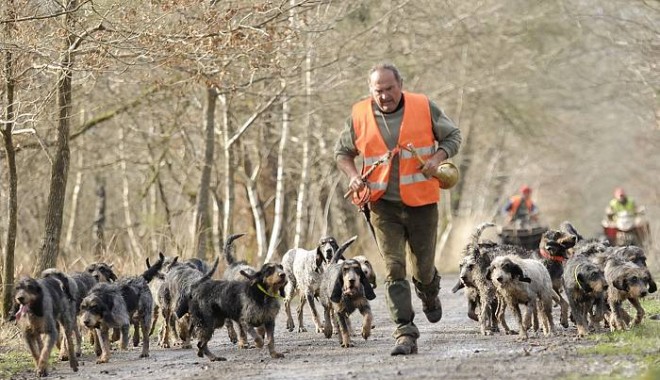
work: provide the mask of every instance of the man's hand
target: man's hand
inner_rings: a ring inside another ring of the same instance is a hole
[[[424,164],[421,169],[422,173],[427,177],[431,177],[435,172],[438,166],[444,161],[448,158],[446,152],[440,148],[435,154],[428,158]]]
[[[362,189],[366,186],[365,181],[364,182],[360,175],[355,175],[350,178],[349,183],[349,188],[351,192],[356,192]]]

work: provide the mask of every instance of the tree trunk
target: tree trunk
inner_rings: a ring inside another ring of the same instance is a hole
[[[93,250],[96,260],[101,261],[105,253],[105,248],[104,229],[106,217],[106,199],[105,184],[103,180],[97,178],[96,197],[97,195],[96,211],[96,215],[94,219],[92,240],[93,242]]]
[[[302,145],[302,160],[300,181],[298,191],[296,207],[296,217],[294,241],[294,247],[299,247],[305,240],[305,236],[303,236],[303,227],[306,223],[306,214],[307,206],[306,197],[308,190],[309,164],[310,138],[310,132],[313,128],[312,123],[312,103],[311,98],[313,85],[311,76],[312,66],[312,48],[308,41],[305,64],[304,77],[306,101],[306,122],[303,128]]]
[[[235,200],[234,184],[234,173],[233,156],[231,152],[231,145],[230,141],[233,132],[229,115],[230,103],[228,97],[224,94],[218,95],[223,105],[223,119],[222,123],[223,131],[223,144],[224,166],[225,181],[224,182],[224,192],[225,196],[224,203],[223,233],[228,236],[233,233],[233,219],[234,217],[233,208]]]
[[[70,209],[70,215],[66,232],[63,253],[66,254],[72,250],[73,239],[73,235],[78,214],[78,209],[80,197],[80,192],[82,187],[84,156],[82,148],[78,153],[78,161],[77,165],[78,169],[72,190]],[[85,142],[81,141],[81,146],[83,146]]]
[[[211,171],[214,159],[214,136],[215,116],[216,102],[218,94],[215,87],[211,86],[207,88],[207,99],[205,137],[205,147],[204,164],[202,170],[199,189],[197,196],[197,206],[195,224],[196,253],[198,258],[203,259],[207,258],[207,250],[213,247],[211,228],[211,221],[209,217],[209,198]]]
[[[119,146],[120,164],[122,180],[122,204],[124,215],[124,221],[131,251],[131,257],[142,257],[142,253],[135,231],[131,213],[132,208],[129,197],[130,193],[130,188],[129,184],[128,171],[126,160],[125,137],[123,125],[118,127],[119,141]]]
[[[60,58],[60,70],[58,75],[57,92],[58,119],[57,128],[57,141],[55,157],[52,163],[50,184],[44,234],[34,270],[36,275],[45,269],[55,266],[58,258],[63,220],[63,212],[70,161],[69,135],[72,105],[72,77],[73,53],[77,36],[73,33],[74,27],[74,13],[66,13],[64,24],[68,31],[64,49]],[[72,12],[77,6],[78,0],[69,0],[65,10]]]
[[[2,283],[2,315],[3,319],[7,317],[12,305],[12,300],[15,264],[14,262],[17,231],[17,174],[15,153],[12,136],[15,115],[14,106],[14,94],[13,59],[11,50],[6,49],[4,53],[4,89],[6,102],[4,115],[5,123],[2,132],[7,164],[8,200],[7,231],[4,257]],[[6,4],[6,12],[2,15],[7,21],[15,17],[13,0],[9,0]],[[5,37],[7,41],[11,41],[13,24],[7,23],[5,27]]]
[[[257,179],[261,170],[261,164],[254,168],[249,153],[245,148],[245,144],[241,144],[243,152],[243,168],[244,184],[246,192],[250,205],[254,221],[254,225],[257,244],[257,252],[256,256],[260,260],[265,256],[267,247],[266,222],[262,202],[260,198],[257,186]],[[258,153],[261,150],[257,149]]]
[[[275,251],[279,243],[283,220],[284,196],[284,153],[287,143],[288,133],[290,126],[290,99],[285,92],[282,96],[282,119],[281,136],[278,150],[277,167],[274,214],[272,228],[267,254],[264,262],[271,262],[275,253]]]

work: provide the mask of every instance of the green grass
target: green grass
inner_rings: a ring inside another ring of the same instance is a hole
[[[34,365],[30,354],[25,350],[12,350],[14,351],[0,353],[0,378],[4,379],[8,379],[19,373],[29,371],[34,369]]]
[[[591,355],[608,356],[607,360],[622,360],[640,364],[644,371],[633,379],[643,380],[660,379],[660,321],[649,320],[648,317],[655,314],[660,314],[660,299],[643,299],[642,305],[646,313],[646,317],[639,326],[635,326],[627,331],[620,331],[591,335],[590,339],[596,342],[595,346],[577,350],[579,354],[587,356]],[[579,376],[577,378],[588,380],[614,379],[632,378],[618,373],[613,373],[606,376],[587,377]]]

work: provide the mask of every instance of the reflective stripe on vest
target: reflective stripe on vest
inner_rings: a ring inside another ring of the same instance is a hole
[[[404,92],[405,102],[402,121],[399,133],[398,145],[402,147],[412,144],[416,151],[425,159],[434,154],[436,150],[433,132],[429,101],[426,95]],[[401,200],[408,206],[420,206],[439,202],[439,182],[434,178],[428,179],[420,171],[421,164],[412,153],[402,149],[399,155],[399,180]],[[364,158],[363,173],[384,155],[388,150],[380,131],[375,117],[371,97],[354,104],[352,111],[352,118],[355,135],[355,145]],[[381,198],[386,191],[391,169],[390,163],[386,162],[377,167],[367,179],[371,191],[370,202],[376,201]]]

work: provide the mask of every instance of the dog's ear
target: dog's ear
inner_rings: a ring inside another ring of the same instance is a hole
[[[339,275],[336,280],[331,294],[330,299],[331,301],[336,303],[340,302],[343,292],[343,276]]]
[[[648,281],[648,289],[649,293],[653,293],[657,291],[657,285],[651,276],[649,274]]]
[[[260,271],[253,274],[251,274],[247,272],[244,270],[240,270],[240,274],[245,277],[249,280],[252,281],[260,275],[261,273]]]
[[[611,283],[617,289],[623,291],[628,291],[628,288],[627,283],[625,279],[617,279]]]
[[[492,282],[492,270],[493,270],[492,266],[489,266],[486,272],[485,276],[487,280]]]
[[[112,269],[113,265],[114,264],[108,264],[107,266],[103,267],[100,268],[100,270],[107,279],[111,282],[115,282],[118,278]]]
[[[325,256],[321,250],[320,245],[316,250],[316,255],[315,266],[314,271],[318,273],[321,269],[324,262],[326,262]]]
[[[579,287],[583,289],[587,293],[592,291],[592,288],[590,287],[588,282],[587,282],[583,273],[578,273],[576,277],[576,281]]]
[[[176,255],[168,265],[167,268],[169,270],[174,266],[177,264],[179,257],[177,256]]]
[[[513,262],[508,262],[510,263],[505,264],[505,269],[511,273],[512,277],[517,279],[521,282],[531,283],[531,279],[530,278],[525,276],[523,271],[521,267]]]
[[[459,279],[458,278],[456,285],[451,289],[452,293],[456,293],[459,290],[465,287],[465,284]]]
[[[372,300],[376,298],[376,295],[371,284],[370,283],[367,278],[366,275],[359,265],[356,269],[359,275],[360,279],[360,281],[364,290],[365,298],[366,296],[367,300]]]

